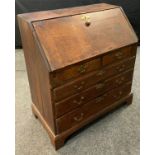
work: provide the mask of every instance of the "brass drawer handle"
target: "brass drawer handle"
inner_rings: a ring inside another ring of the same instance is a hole
[[[121,52],[119,52],[115,54],[115,57],[118,59],[122,59],[123,57],[123,53]]]
[[[121,65],[121,66],[116,67],[116,70],[120,72],[123,72],[121,71],[125,70],[126,66],[125,65]]]
[[[122,96],[123,92],[122,91],[118,91],[120,92],[116,95],[114,95],[112,96],[116,99],[118,99]]]
[[[78,122],[82,120],[84,115],[82,112],[79,117],[74,117],[74,120]]]
[[[73,103],[75,103],[79,105],[81,105],[81,104],[85,98],[86,97],[82,96],[80,97],[80,101],[74,100]]]
[[[81,73],[85,73],[86,71],[86,65],[80,65],[78,69],[78,72]]]
[[[83,86],[82,85],[80,86],[75,85],[74,88],[76,88],[77,91],[79,91],[83,89]]]
[[[119,79],[115,80],[115,83],[120,85],[121,84],[126,80],[124,79],[126,78],[122,77]]]
[[[104,94],[103,96],[97,98],[95,102],[97,103],[102,101],[103,100],[104,100],[107,95],[108,94]]]
[[[105,71],[101,70],[103,71],[99,71],[97,74],[97,76],[101,76],[105,74]]]
[[[101,84],[97,84],[95,88],[97,89],[101,89],[106,85],[103,83],[99,83]]]
[[[76,89],[79,91],[83,89],[83,86],[80,86]]]
[[[100,97],[96,99],[96,103],[97,103],[103,100],[103,97]]]
[[[78,85],[76,85],[73,87],[79,91],[82,90],[84,86],[83,86],[85,83],[83,80],[78,87]]]

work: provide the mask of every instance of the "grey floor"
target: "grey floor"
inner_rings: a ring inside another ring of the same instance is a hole
[[[139,47],[138,50],[135,69],[133,86],[132,90],[134,94],[133,104],[129,106],[123,106],[117,110],[100,119],[86,128],[81,132],[70,138],[62,148],[57,151],[56,152],[50,142],[49,138],[46,132],[43,128],[38,120],[33,117],[31,110],[31,101],[28,81],[25,67],[25,63],[22,50],[16,50],[16,155],[78,155],[139,155],[140,131],[139,132],[140,124],[140,101],[139,96],[140,92],[139,87],[140,76],[139,71],[140,70],[139,63]]]

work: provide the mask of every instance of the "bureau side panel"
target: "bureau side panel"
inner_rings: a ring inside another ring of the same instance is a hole
[[[36,44],[33,35],[33,30],[30,26],[30,23],[29,23],[18,16],[18,22],[19,24],[22,41],[25,59],[27,69],[28,77],[30,88],[32,100],[33,104],[35,104],[37,108],[43,117],[54,133],[55,133],[55,126],[54,119],[52,101],[51,99],[50,88],[49,73],[46,65]]]

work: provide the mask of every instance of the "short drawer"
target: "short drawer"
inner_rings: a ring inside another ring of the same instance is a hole
[[[120,49],[116,51],[113,51],[106,55],[102,57],[102,65],[105,66],[112,63],[126,59],[127,59],[136,55],[136,50],[137,50],[136,46],[128,46],[130,47],[125,47]]]
[[[126,83],[126,84],[116,89],[114,89],[99,97],[78,108],[77,108],[71,112],[57,119],[56,120],[57,130],[58,134],[68,129],[73,127],[74,126],[78,125],[80,122],[84,121],[101,110],[106,107],[110,104],[110,105],[115,102],[126,96],[130,93],[131,89],[131,83]]]
[[[53,90],[54,98],[55,101],[57,102],[63,99],[72,95],[77,94],[84,90],[100,81],[100,80],[105,79],[116,74],[119,74],[129,69],[134,67],[135,58],[133,58],[126,61],[124,61],[120,63],[116,63],[101,70],[93,72],[93,73],[83,76],[77,79],[62,86],[58,87]]]
[[[126,82],[131,81],[132,81],[133,71],[132,69],[126,72],[116,76],[110,79],[104,80],[91,87],[80,93],[67,98],[61,101],[56,103],[55,107],[56,115],[57,118],[70,111],[77,107],[82,105],[86,103],[92,99],[96,98],[97,96],[101,95],[107,91],[112,89],[118,87]]]
[[[96,59],[86,62],[74,65],[74,66],[69,67],[66,69],[61,70],[51,74],[51,80],[52,86],[53,88],[59,86],[63,84],[69,80],[76,77],[83,75],[84,75],[89,72],[92,71],[96,70],[100,68],[101,68],[101,58],[96,58]]]

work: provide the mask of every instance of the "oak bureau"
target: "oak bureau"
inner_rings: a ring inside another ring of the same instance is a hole
[[[132,95],[131,90],[134,66],[136,56],[137,44],[137,38],[128,20],[121,7],[102,3],[92,5],[62,9],[47,11],[28,13],[18,15],[18,21],[20,29],[29,82],[32,100],[32,110],[34,114],[41,122],[48,133],[52,143],[57,150],[63,145],[66,138],[73,133],[90,122],[124,103],[131,104],[132,100]]]

